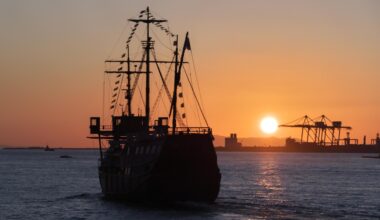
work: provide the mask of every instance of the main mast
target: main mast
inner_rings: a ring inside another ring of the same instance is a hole
[[[136,22],[141,22],[146,23],[147,32],[146,37],[146,41],[143,41],[142,44],[145,50],[146,56],[146,62],[145,60],[146,66],[146,87],[145,108],[145,115],[147,122],[147,129],[149,129],[150,108],[150,56],[150,51],[153,47],[154,41],[151,40],[150,33],[150,23],[155,23],[155,24],[163,22],[165,22],[168,20],[160,19],[156,19],[150,16],[149,6],[148,8],[147,6],[146,13],[146,19],[129,19],[129,21]]]
[[[132,106],[131,97],[131,71],[130,66],[131,62],[130,61],[130,57],[129,46],[127,46],[127,64],[127,95],[126,93],[127,102],[128,116],[130,116],[132,115],[131,104]]]
[[[147,124],[147,126],[149,131],[149,127],[150,109],[150,41],[149,31],[150,15],[149,8],[148,6],[146,10],[148,12],[146,13],[147,17],[146,21],[147,27],[147,31],[146,50],[146,93],[146,97],[145,108]]]

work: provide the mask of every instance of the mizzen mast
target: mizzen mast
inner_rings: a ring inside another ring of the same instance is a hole
[[[174,88],[172,102],[170,113],[173,113],[172,123],[173,129],[173,134],[174,136],[176,127],[177,107],[177,89],[180,84],[180,79],[182,66],[184,62],[185,49],[190,50],[190,42],[188,37],[188,33],[187,31],[186,35],[181,55],[180,61],[178,63],[178,34],[177,37],[176,43],[175,58],[175,69]]]

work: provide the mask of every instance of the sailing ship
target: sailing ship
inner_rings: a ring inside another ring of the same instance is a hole
[[[221,176],[217,162],[217,157],[213,144],[213,137],[212,130],[208,124],[201,105],[202,101],[197,95],[194,82],[184,66],[189,66],[189,62],[185,60],[185,54],[191,51],[189,36],[187,32],[182,49],[179,48],[178,35],[173,34],[166,25],[167,19],[159,19],[147,8],[138,13],[138,18],[129,20],[133,25],[123,53],[119,59],[109,59],[104,62],[112,67],[105,70],[105,76],[113,75],[115,87],[112,92],[110,104],[111,116],[110,125],[106,125],[100,117],[90,117],[90,138],[98,140],[100,156],[98,170],[100,183],[103,194],[107,197],[124,199],[128,200],[193,201],[214,202],[219,192]],[[187,119],[184,111],[183,90],[185,82],[193,95],[194,100],[198,114],[205,126],[191,126],[186,123]],[[171,51],[172,60],[159,60],[156,56],[156,43],[162,41],[152,37],[157,35],[157,28],[165,36],[173,39]],[[151,110],[152,83],[151,81],[154,76],[161,81],[158,87],[156,82],[157,98],[164,99],[162,94],[166,94],[170,109],[154,118],[153,112],[157,106],[157,99]],[[146,26],[141,30],[145,36],[139,47],[142,54],[142,60],[131,57],[131,49],[139,26]],[[145,112],[133,105],[136,101],[134,95],[136,90],[139,90]],[[140,75],[146,79],[141,83],[145,90],[145,97],[139,86]],[[169,89],[169,75],[173,78],[173,87]],[[164,76],[161,66],[166,66],[168,71],[166,76]],[[124,92],[124,98],[120,98]],[[121,104],[122,100],[126,104]],[[182,103],[178,103],[180,99]]]

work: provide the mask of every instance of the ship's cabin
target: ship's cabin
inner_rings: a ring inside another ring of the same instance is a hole
[[[134,115],[128,116],[123,115],[121,116],[113,116],[112,119],[112,130],[115,136],[116,135],[123,135],[129,133],[136,133],[144,131],[145,130],[147,126],[147,122],[146,117],[142,116],[132,116]]]
[[[100,117],[90,117],[90,134],[99,134],[100,130]]]
[[[146,117],[142,116],[135,116],[133,115],[129,116],[124,115],[120,116],[112,116],[112,124],[111,126],[107,126],[103,125],[101,128],[100,121],[100,117],[91,117],[90,120],[90,133],[93,134],[99,134],[108,135],[121,136],[125,135],[129,133],[136,133],[141,132],[145,130],[147,126],[147,121]]]
[[[157,121],[156,119],[153,127],[154,129],[157,133],[162,133],[167,134],[169,129],[168,117],[159,117]]]

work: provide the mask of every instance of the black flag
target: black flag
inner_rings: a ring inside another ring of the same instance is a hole
[[[185,49],[190,50],[191,50],[191,48],[190,41],[188,37],[186,37],[184,44]]]

